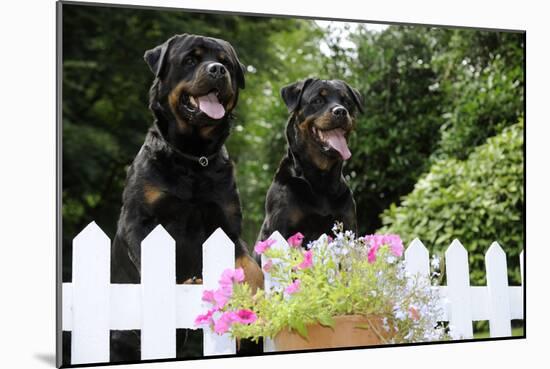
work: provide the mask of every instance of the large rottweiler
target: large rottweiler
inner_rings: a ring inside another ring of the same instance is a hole
[[[223,145],[230,132],[231,114],[237,102],[239,91],[245,85],[244,68],[232,46],[224,40],[194,35],[183,34],[174,36],[162,44],[146,52],[144,58],[155,77],[150,92],[150,108],[154,117],[154,125],[149,131],[141,148],[128,171],[121,212],[112,250],[112,283],[140,283],[140,243],[158,224],[162,224],[176,242],[176,283],[200,282],[202,267],[202,244],[218,227],[222,228],[235,244],[236,265],[244,268],[247,281],[254,287],[263,285],[263,274],[240,239],[242,217],[239,196],[236,186],[233,166]],[[110,360],[139,360],[139,352],[135,350],[137,344],[125,333],[115,331]]]
[[[282,88],[281,95],[288,108],[290,115],[286,128],[288,150],[281,162],[267,195],[265,207],[266,215],[258,238],[264,240],[277,230],[286,238],[297,232],[301,232],[305,238],[304,246],[309,241],[316,239],[323,233],[329,234],[335,221],[343,222],[345,229],[356,231],[356,211],[353,196],[342,174],[343,163],[352,156],[347,144],[347,139],[354,126],[356,114],[362,111],[362,98],[358,91],[341,80],[333,80],[306,79]]]

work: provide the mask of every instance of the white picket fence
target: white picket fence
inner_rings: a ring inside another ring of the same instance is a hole
[[[203,285],[186,285],[176,284],[175,259],[175,242],[162,226],[157,226],[143,241],[141,246],[141,284],[110,284],[110,254],[111,242],[104,232],[92,221],[73,241],[73,268],[72,283],[63,283],[62,296],[62,331],[71,331],[71,364],[109,362],[109,330],[141,329],[141,356],[143,360],[148,359],[174,358],[176,354],[176,328],[194,328],[194,318],[205,311],[201,298],[203,289],[216,289],[222,270],[234,267],[234,244],[221,229],[217,229],[203,244]],[[441,321],[449,321],[456,332],[464,338],[473,338],[472,321],[489,320],[491,337],[511,336],[511,319],[523,319],[523,287],[508,285],[506,255],[496,241],[490,246],[485,256],[487,279],[487,286],[470,286],[468,256],[466,249],[455,239],[445,253],[447,285],[438,287],[446,301]],[[411,276],[417,274],[428,275],[430,271],[429,253],[420,240],[415,239],[405,251],[407,270]],[[207,329],[203,331],[204,342],[203,351],[205,356],[235,354],[235,341],[227,335],[220,336]],[[271,247],[289,247],[286,241],[277,231],[270,237],[277,242]],[[269,339],[264,342],[264,352],[273,351],[272,343]],[[265,273],[265,288],[269,290],[271,286],[269,274]],[[523,282],[523,251],[519,257]]]

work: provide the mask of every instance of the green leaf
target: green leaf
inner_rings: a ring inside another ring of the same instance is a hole
[[[368,330],[371,329],[370,325],[368,324],[361,324],[354,327],[356,328]]]
[[[324,315],[319,316],[319,318],[318,320],[321,325],[327,327],[333,327],[335,323],[333,318],[331,316],[323,314]]]
[[[292,328],[296,330],[303,338],[308,339],[308,334],[307,329],[303,321],[301,320],[297,320],[292,323]]]

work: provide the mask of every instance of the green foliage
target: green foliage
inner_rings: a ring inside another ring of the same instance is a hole
[[[353,38],[357,45],[357,54],[350,66],[351,84],[360,90],[365,100],[365,114],[358,118],[356,132],[350,142],[353,158],[347,163],[346,170],[358,205],[357,209],[359,232],[371,233],[381,225],[379,214],[391,204],[398,201],[400,197],[411,191],[417,179],[427,169],[428,159],[438,144],[444,96],[435,88],[438,78],[431,60],[437,52],[436,39],[447,30],[416,27],[390,27],[381,33],[372,33],[360,28]]]
[[[444,103],[443,122],[440,128],[441,140],[438,148],[433,155],[434,159],[452,157],[463,159],[477,146],[483,143],[486,139],[499,133],[504,128],[516,122],[523,114],[524,96],[524,54],[524,35],[516,33],[462,30],[453,32],[446,36],[448,45],[437,57],[434,62],[439,77],[438,84],[445,97]]]
[[[430,250],[444,251],[455,238],[459,239],[469,252],[471,278],[474,284],[481,285],[485,284],[484,254],[493,241],[497,240],[507,254],[510,281],[515,284],[521,284],[519,269],[519,255],[524,243],[524,196],[523,121],[505,129],[498,135],[487,140],[485,144],[478,147],[464,160],[452,158],[438,160],[431,168],[429,172],[420,179],[411,193],[405,197],[399,207],[393,205],[383,213],[384,231],[398,233],[408,242],[418,236]]]

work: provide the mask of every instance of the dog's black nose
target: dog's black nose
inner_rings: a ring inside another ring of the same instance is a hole
[[[332,114],[338,117],[345,117],[348,113],[347,109],[341,106],[337,106],[332,109]]]
[[[207,71],[210,77],[217,79],[221,78],[226,74],[226,70],[224,66],[220,63],[212,63],[207,66]]]

